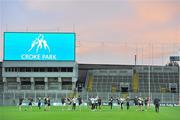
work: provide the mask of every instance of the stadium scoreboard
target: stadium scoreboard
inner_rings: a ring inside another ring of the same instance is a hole
[[[5,32],[4,35],[4,60],[45,60],[52,61],[50,60],[65,61],[75,61],[75,42],[76,44],[75,37],[75,33],[66,33],[54,32],[56,33],[48,32]]]

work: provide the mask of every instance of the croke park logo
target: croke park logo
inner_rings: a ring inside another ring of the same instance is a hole
[[[50,49],[48,45],[46,39],[45,41],[44,35],[40,34],[39,35],[37,38],[36,37],[34,41],[33,39],[30,49],[28,51],[29,53],[32,49],[36,49],[36,53],[38,53],[39,50],[45,49],[46,51],[46,48],[49,52],[50,54]]]
[[[56,60],[56,54],[51,54],[50,48],[47,41],[44,36],[43,34],[39,34],[33,41],[32,39],[31,45],[28,49],[28,52],[24,54],[21,54],[21,59],[24,60]]]

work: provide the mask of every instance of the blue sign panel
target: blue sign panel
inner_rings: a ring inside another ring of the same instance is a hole
[[[75,61],[75,33],[49,33],[41,32],[43,33],[33,32],[5,32],[4,35],[4,60],[51,60],[70,61]]]

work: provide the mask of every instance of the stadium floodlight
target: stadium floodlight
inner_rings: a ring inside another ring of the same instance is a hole
[[[150,89],[151,91],[150,86],[150,80],[151,74],[150,76],[151,72],[150,74],[151,68],[149,64],[148,74],[149,78],[148,76],[148,85],[149,91],[148,89],[149,93],[149,98],[151,98],[150,95]]]
[[[180,105],[180,47],[179,49],[179,107]]]
[[[179,95],[179,107],[180,105],[180,47],[178,51],[178,56],[170,56],[170,61],[171,61],[175,62],[174,61],[178,62],[178,66],[179,76],[179,93],[178,91]]]

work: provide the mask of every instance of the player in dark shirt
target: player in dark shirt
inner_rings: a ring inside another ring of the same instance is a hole
[[[78,101],[79,107],[80,112],[81,110],[82,99],[80,95],[77,99]]]
[[[41,98],[38,98],[38,108],[41,109]]]
[[[137,95],[134,99],[134,103],[136,107],[136,112],[138,109],[138,98]]]
[[[19,98],[19,110],[20,112],[22,108],[21,108],[24,98]]]
[[[61,98],[62,108],[62,112],[64,110],[65,104],[65,99],[66,101],[65,97],[63,97]]]
[[[44,107],[45,105],[44,111],[48,110],[47,109],[47,97],[45,97],[44,100]]]
[[[82,99],[80,95],[78,98],[78,101],[79,107],[82,103]]]
[[[102,101],[100,97],[98,97],[98,107],[100,111],[101,109]]]
[[[109,100],[109,104],[112,110],[113,104],[113,98],[112,96]]]
[[[160,99],[156,98],[154,99],[155,111],[158,112],[159,112],[160,103]]]
[[[29,100],[29,104],[28,104],[30,108],[31,111],[32,109],[32,105],[33,99],[31,97],[27,100]]]
[[[129,110],[130,106],[130,98],[128,97],[127,96],[126,101],[127,110]]]

